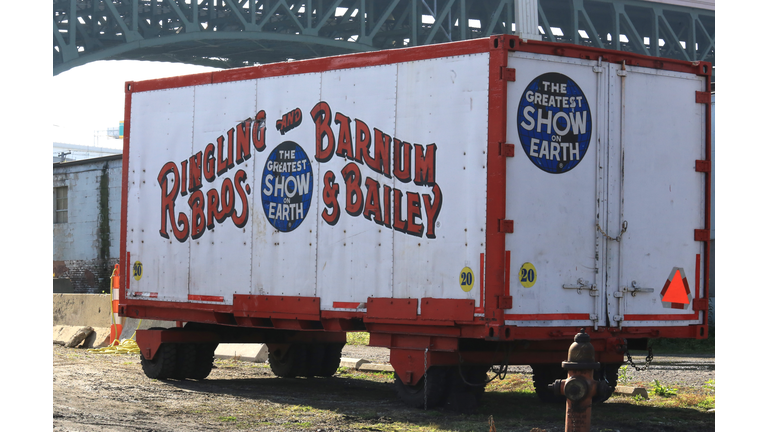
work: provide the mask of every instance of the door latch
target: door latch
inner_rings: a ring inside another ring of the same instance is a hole
[[[624,287],[622,288],[622,292],[626,292],[630,293],[634,297],[638,293],[652,293],[654,292],[654,288],[646,288],[636,286],[638,285],[636,281],[632,281],[631,286],[632,287]]]
[[[600,296],[596,284],[590,284],[581,278],[577,279],[577,285],[570,285],[564,284],[562,289],[574,289],[578,291],[576,292],[580,295],[582,290],[589,290],[589,295],[595,297]]]

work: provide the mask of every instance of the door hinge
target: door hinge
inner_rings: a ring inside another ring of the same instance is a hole
[[[512,220],[499,220],[499,232],[504,233],[513,233],[514,231],[514,221]]]
[[[515,145],[513,144],[503,143],[499,143],[500,145],[500,156],[507,157],[514,157],[515,155]]]
[[[709,92],[696,91],[695,99],[696,103],[711,103],[711,93]]]
[[[706,241],[710,240],[710,231],[705,229],[695,229],[694,232],[694,240],[697,241]]]
[[[697,299],[693,299],[693,303],[692,308],[694,311],[707,310],[708,308],[708,299],[706,298],[695,298]]]
[[[513,68],[502,67],[501,70],[501,79],[506,81],[510,81],[512,82],[516,81],[516,70],[517,69]]]
[[[698,172],[702,172],[709,173],[711,170],[711,162],[708,160],[696,160],[695,163],[695,171]]]

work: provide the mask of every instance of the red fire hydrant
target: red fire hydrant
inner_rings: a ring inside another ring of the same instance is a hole
[[[565,432],[589,432],[591,424],[591,417],[592,397],[596,396],[602,396],[614,391],[605,381],[597,381],[593,380],[594,370],[600,369],[600,363],[595,362],[595,351],[589,336],[582,327],[580,332],[574,337],[574,341],[569,348],[567,361],[562,362],[562,367],[568,371],[568,378],[564,380],[557,380],[547,387],[557,395],[563,395],[567,398],[566,403],[566,419]]]

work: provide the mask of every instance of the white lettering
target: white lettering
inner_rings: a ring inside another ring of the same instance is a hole
[[[540,141],[539,139],[535,138],[531,138],[530,153],[531,157],[540,157],[538,153],[538,145]]]
[[[579,113],[569,113],[570,118],[570,122],[573,128],[573,132],[578,135],[586,132],[586,121],[587,111],[583,111]]]
[[[553,124],[555,131],[558,135],[563,135],[567,133],[571,126],[571,122],[570,122],[568,114],[561,111],[555,114]],[[566,124],[564,128],[560,129],[558,126],[558,119],[565,119]]]
[[[266,185],[263,191],[263,195],[269,196],[271,195],[273,190],[272,187],[272,182],[273,178],[272,174],[268,174],[265,178],[265,183]]]
[[[520,125],[526,130],[530,131],[533,129],[535,122],[532,116],[531,115],[534,110],[535,109],[531,106],[526,106],[523,111],[523,114],[526,121],[526,122]]]
[[[547,134],[551,134],[552,118],[552,111],[539,109],[538,111],[538,115],[537,132],[541,133],[541,128],[542,124],[546,124],[547,128]],[[543,115],[543,111],[547,113],[547,118],[545,119]]]

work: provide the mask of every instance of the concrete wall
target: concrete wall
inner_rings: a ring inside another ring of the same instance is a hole
[[[109,294],[53,294],[53,325],[74,326],[109,327],[111,324],[111,298]]]
[[[119,240],[122,173],[122,157],[119,155],[64,163],[53,163],[53,186],[52,190],[55,210],[55,187],[67,186],[68,195],[68,219],[66,223],[55,223],[55,214],[53,221],[53,270],[54,278],[69,279],[74,293],[109,293],[109,277],[119,258]]]

